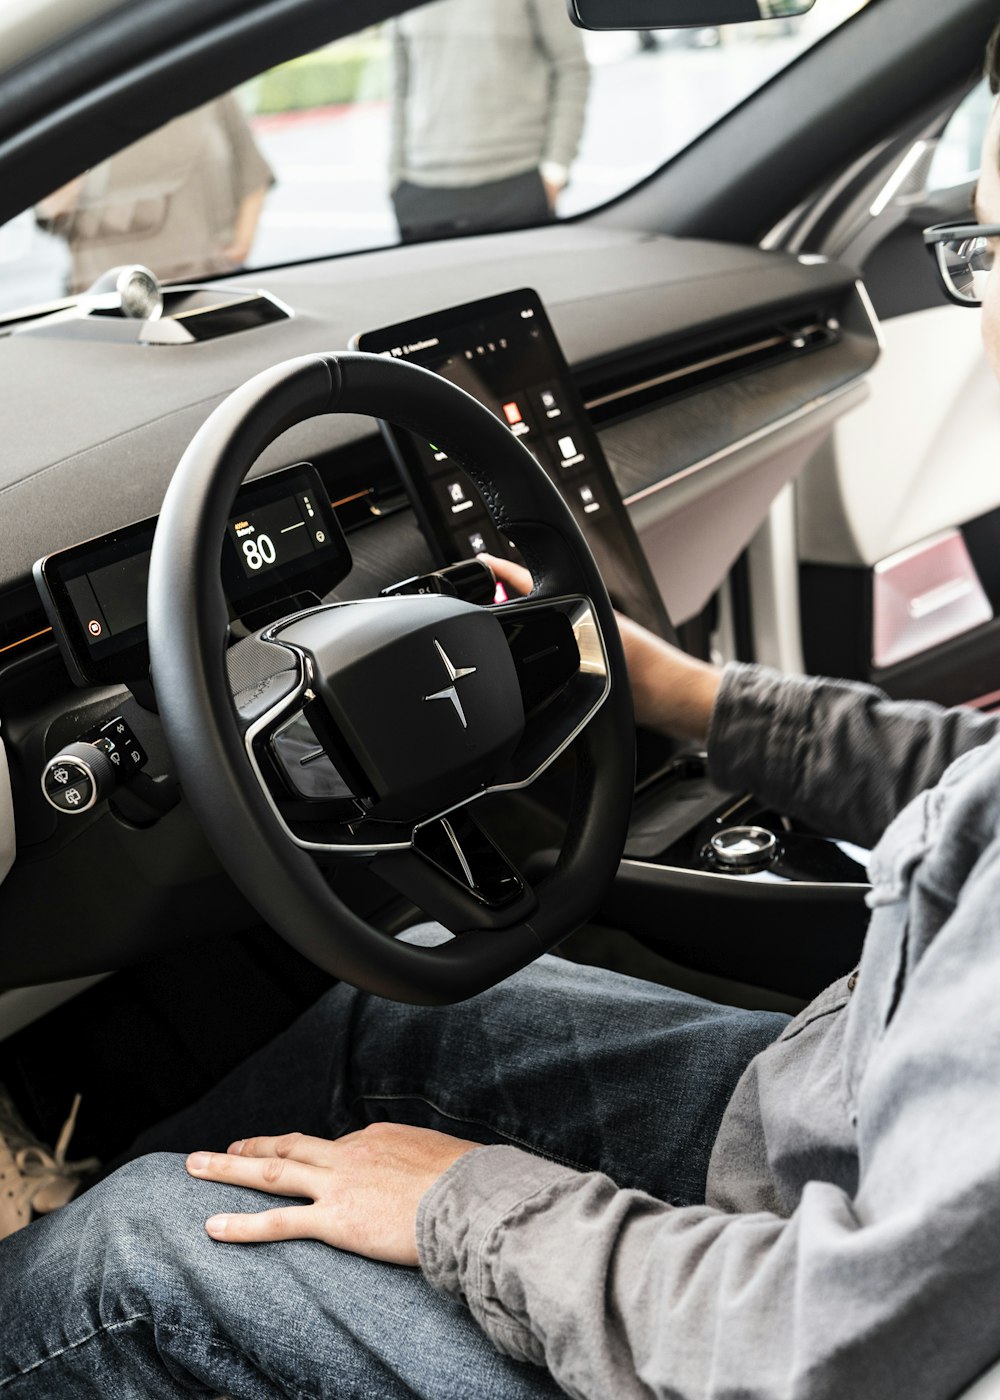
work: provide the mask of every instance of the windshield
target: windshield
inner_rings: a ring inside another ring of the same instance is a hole
[[[811,45],[862,7],[867,0],[820,0],[806,16],[713,28],[613,34],[588,34],[569,23],[564,0],[437,0],[418,9],[265,72],[251,82],[173,121],[75,179],[0,229],[0,311],[23,308],[98,287],[109,269],[138,262],[168,281],[184,281],[398,243],[542,223],[594,209],[649,175]]]

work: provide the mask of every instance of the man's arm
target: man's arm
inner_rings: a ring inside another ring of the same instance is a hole
[[[987,743],[1000,732],[1000,719],[963,708],[949,709],[927,702],[891,700],[876,688],[855,682],[785,675],[765,667],[730,664],[723,672],[707,734],[708,763],[712,779],[725,790],[749,791],[778,810],[801,819],[826,833],[872,847],[892,820],[916,796],[934,785],[953,761],[968,750]]]
[[[577,153],[585,119],[590,80],[590,69],[585,50],[582,32],[569,21],[564,0],[526,0],[537,43],[549,65],[549,101],[547,126],[541,164],[541,173],[551,205],[568,181],[570,169]]]
[[[785,675],[763,667],[732,664],[723,669],[687,655],[631,620],[618,615],[638,724],[671,737],[706,743],[711,777],[723,790],[752,791],[759,799],[828,833],[870,847],[908,802],[935,783],[954,759],[1000,734],[1000,718],[961,708],[949,709],[925,702],[892,701],[876,688],[855,682]],[[527,594],[533,585],[529,571],[507,560],[483,554],[494,573],[516,594]]]
[[[249,255],[253,244],[263,204],[269,187],[262,185],[244,196],[238,207],[234,223],[232,240],[224,250],[224,255],[237,266],[242,266]]]

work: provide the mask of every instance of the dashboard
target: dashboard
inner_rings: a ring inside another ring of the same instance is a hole
[[[100,318],[24,323],[0,338],[0,366],[12,405],[0,474],[0,749],[10,779],[0,786],[0,990],[92,976],[146,957],[183,935],[240,929],[256,918],[214,860],[176,788],[150,691],[142,686],[142,580],[152,527],[175,463],[211,409],[251,374],[299,354],[355,347],[414,359],[474,392],[533,450],[576,513],[619,607],[663,635],[697,634],[718,589],[784,485],[801,471],[840,415],[862,399],[879,347],[877,328],[851,269],[781,254],[571,224],[263,271],[219,284],[237,293],[263,289],[289,314],[242,323],[234,312],[221,333],[183,343],[143,342],[140,324]],[[470,483],[433,448],[374,420],[339,416],[312,420],[283,435],[252,464],[220,550],[235,637],[297,598],[364,598],[487,549],[517,547],[498,538]],[[126,724],[143,756],[144,786],[70,817],[52,809],[39,781],[46,764],[82,738],[92,741],[112,719]],[[54,883],[74,890],[73,920],[52,919],[46,899]],[[304,547],[292,556],[281,552],[284,529]],[[303,499],[321,515],[321,542]]]

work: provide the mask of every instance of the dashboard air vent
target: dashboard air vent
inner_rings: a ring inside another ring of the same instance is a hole
[[[604,424],[713,383],[797,357],[835,343],[841,337],[838,319],[818,312],[784,323],[760,327],[724,341],[703,341],[698,346],[666,347],[583,386],[586,405],[594,424]]]

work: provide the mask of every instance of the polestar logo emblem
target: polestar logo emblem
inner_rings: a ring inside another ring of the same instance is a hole
[[[439,700],[450,700],[464,728],[468,727],[467,720],[461,700],[457,692],[455,682],[465,677],[476,674],[476,668],[472,667],[456,668],[439,642],[435,639],[434,644],[446,669],[450,684],[440,690],[425,696],[424,701]]]

